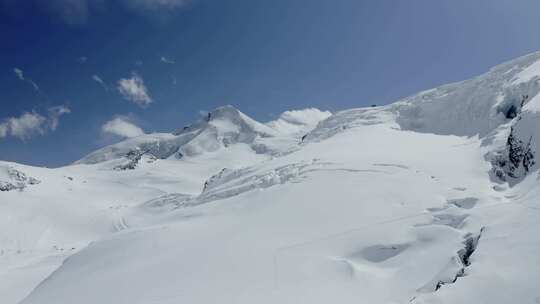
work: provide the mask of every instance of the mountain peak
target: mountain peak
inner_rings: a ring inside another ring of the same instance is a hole
[[[265,139],[277,137],[288,137],[288,134],[282,134],[278,131],[249,117],[230,104],[216,108],[208,113],[207,117],[196,122],[172,134],[164,133],[147,134],[134,138],[128,139],[100,149],[79,160],[75,164],[94,164],[117,159],[125,159],[134,154],[148,154],[159,159],[163,159],[175,156],[179,158],[186,156],[196,156],[208,152],[214,152],[238,143],[246,144],[252,148],[255,153],[266,153],[279,147],[270,148],[264,143]],[[294,142],[292,136],[290,142]],[[134,164],[129,166],[135,168]]]
[[[209,116],[212,117],[231,117],[233,116],[246,115],[242,113],[242,112],[232,105],[228,104],[228,105],[221,106],[214,109],[213,111],[209,112]]]

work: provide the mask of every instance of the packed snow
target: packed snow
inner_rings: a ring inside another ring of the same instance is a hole
[[[352,109],[334,113],[311,109],[284,112],[277,120],[261,124],[231,106],[220,107],[203,119],[172,133],[146,134],[97,150],[69,167],[50,169],[0,161],[0,206],[0,304],[107,303],[389,303],[540,303],[540,237],[540,203],[539,171],[535,159],[538,149],[540,120],[538,105],[540,86],[539,52],[503,64],[476,78],[428,90],[386,106]]]

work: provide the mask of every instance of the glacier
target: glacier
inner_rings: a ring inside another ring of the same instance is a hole
[[[260,123],[232,106],[219,107],[197,122],[169,133],[144,134],[98,150],[70,165],[51,169],[0,161],[0,303],[13,304],[103,303],[158,304],[190,303],[540,303],[540,237],[540,174],[536,157],[540,144],[540,53],[533,53],[496,66],[479,77],[425,91],[388,105],[351,109],[332,113],[312,108],[285,112],[272,122]]]

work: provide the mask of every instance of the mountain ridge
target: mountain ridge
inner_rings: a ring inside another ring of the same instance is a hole
[[[165,159],[173,156],[179,159],[185,156],[195,156],[205,152],[212,152],[232,144],[241,143],[251,145],[256,153],[265,153],[268,149],[265,142],[266,138],[286,137],[292,140],[296,139],[297,134],[282,132],[270,127],[279,123],[281,127],[287,122],[282,119],[270,122],[270,126],[258,122],[241,112],[231,105],[226,105],[209,112],[205,118],[200,119],[192,124],[172,133],[157,133],[147,134],[125,140],[115,144],[104,147],[91,153],[73,164],[95,164],[127,156],[130,152],[148,154],[159,159]],[[299,131],[306,132],[315,127],[319,120],[329,115],[329,112],[322,112],[316,109],[296,110],[297,123],[302,125]]]
[[[331,114],[313,109],[290,111],[263,125],[231,106],[220,107],[195,123],[177,132],[143,135],[97,150],[73,165],[53,170],[0,161],[0,186],[10,184],[9,191],[0,191],[0,302],[9,304],[106,303],[301,303],[463,303],[534,303],[538,298],[537,291],[540,275],[531,265],[537,265],[540,247],[536,233],[540,227],[540,203],[539,169],[535,159],[540,144],[540,51],[499,65],[481,76],[419,93],[385,106],[350,109]]]

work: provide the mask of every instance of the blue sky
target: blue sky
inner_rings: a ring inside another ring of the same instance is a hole
[[[67,164],[100,147],[126,136],[134,136],[141,132],[172,131],[196,120],[200,112],[231,103],[255,119],[266,122],[285,110],[313,107],[332,111],[375,104],[386,104],[421,90],[474,76],[501,62],[540,49],[539,19],[540,2],[536,0],[409,0],[371,0],[50,0],[0,0],[0,106],[0,159],[36,165],[55,166]]]

